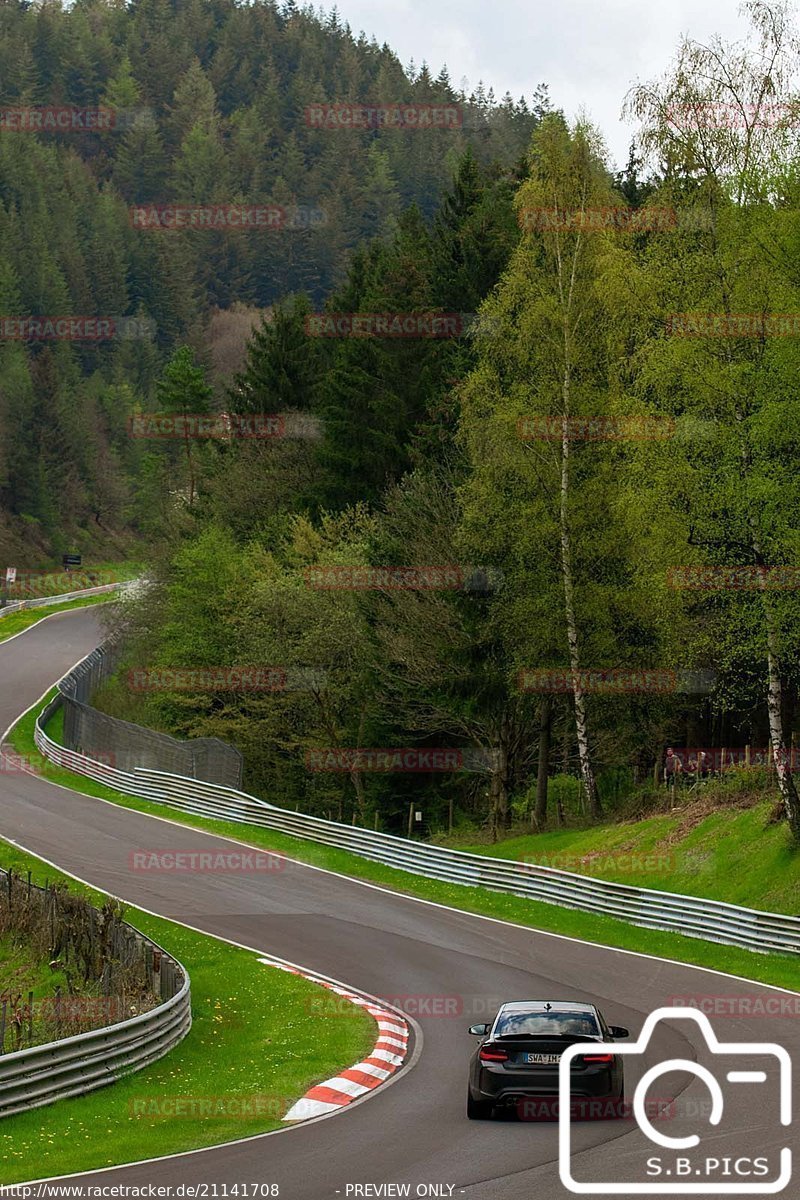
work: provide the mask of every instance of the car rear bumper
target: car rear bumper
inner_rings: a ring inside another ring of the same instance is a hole
[[[478,1075],[478,1092],[473,1094],[475,1099],[490,1101],[496,1105],[513,1104],[524,1098],[555,1097],[559,1095],[559,1071],[511,1071],[507,1069],[483,1068]],[[588,1098],[606,1097],[618,1091],[620,1077],[611,1069],[604,1067],[596,1070],[571,1073],[570,1091],[571,1097]]]

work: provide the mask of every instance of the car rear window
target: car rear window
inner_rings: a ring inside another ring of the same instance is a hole
[[[600,1032],[597,1021],[591,1013],[561,1011],[548,1013],[508,1013],[499,1015],[493,1037],[526,1036],[599,1036]]]

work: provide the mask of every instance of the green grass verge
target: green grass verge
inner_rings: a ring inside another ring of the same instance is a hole
[[[753,797],[744,797],[744,808],[733,793],[727,806],[712,807],[702,793],[672,811],[637,821],[511,837],[492,845],[472,845],[461,839],[441,842],[470,852],[521,862],[536,863],[638,886],[695,895],[779,913],[793,914],[800,910],[800,848],[793,845],[787,823],[769,823],[768,819],[775,800],[753,802]]]
[[[474,887],[428,879],[366,860],[352,853],[292,837],[267,829],[197,816],[123,794],[47,763],[42,766],[46,777],[64,786],[112,801],[118,805],[249,843],[253,846],[275,850],[296,859],[425,900],[586,941],[654,955],[738,975],[762,982],[797,990],[800,968],[796,955],[764,955],[671,933],[639,928],[617,919],[591,914]],[[36,754],[32,736],[36,714],[31,711],[15,728],[10,739],[22,755]]]
[[[0,616],[0,643],[19,633],[24,631],[46,617],[58,612],[89,606],[100,603],[108,603],[112,594],[104,593],[100,595],[48,606],[34,608],[12,613],[6,617]]]
[[[125,918],[180,959],[191,976],[193,1027],[187,1038],[161,1061],[98,1092],[0,1120],[0,1185],[82,1171],[203,1147],[281,1127],[281,1116],[309,1087],[361,1059],[374,1045],[376,1026],[360,1008],[326,1015],[318,985],[258,962],[258,956],[129,907]],[[67,878],[32,856],[0,840],[0,866],[32,871],[37,881]],[[70,887],[101,903],[101,894],[68,879]]]

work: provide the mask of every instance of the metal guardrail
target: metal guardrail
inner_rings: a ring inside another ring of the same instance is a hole
[[[186,1036],[192,1024],[189,975],[179,962],[139,931],[132,930],[139,942],[162,956],[159,976],[162,1003],[150,1011],[106,1027],[0,1056],[0,1118],[37,1108],[65,1098],[88,1093],[147,1066],[164,1056]]]
[[[196,815],[278,830],[292,836],[340,848],[397,869],[435,879],[509,893],[542,902],[620,919],[642,927],[668,931],[766,953],[800,954],[800,916],[768,913],[714,900],[605,881],[535,864],[524,864],[426,844],[284,810],[235,789],[183,777],[139,768],[129,773],[104,765],[55,743],[43,730],[61,702],[60,694],[47,705],[36,722],[35,739],[39,752],[57,764],[120,791]]]
[[[56,596],[50,596],[15,602],[0,608],[0,619],[15,612],[21,611],[33,608],[55,605],[86,597],[112,592],[124,588],[125,584],[119,583],[112,583]]]

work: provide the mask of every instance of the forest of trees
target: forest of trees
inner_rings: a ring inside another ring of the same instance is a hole
[[[126,436],[129,415],[153,409],[160,370],[176,345],[189,344],[208,363],[208,330],[216,310],[263,310],[288,293],[303,290],[317,307],[345,277],[351,251],[392,227],[411,203],[429,218],[467,145],[484,165],[522,160],[535,120],[548,107],[544,88],[527,101],[495,97],[481,86],[466,96],[443,69],[435,78],[426,65],[404,68],[389,47],[352,32],[337,15],[268,0],[246,5],[227,0],[144,0],[126,6],[101,0],[70,3],[2,0],[0,10],[0,317],[137,317],[150,336],[79,342],[0,339],[0,548],[8,562],[30,567],[69,546],[118,553],[129,532],[152,533],[154,461],[141,444]],[[134,229],[130,210],[137,205],[234,204],[314,211],[315,220],[279,231],[186,230],[169,232]],[[463,127],[425,131],[390,129],[326,131],[305,122],[306,106],[328,102],[456,104]],[[55,109],[110,113],[111,128],[35,133],[25,126],[27,112]]]
[[[463,96],[482,121],[442,145],[445,134],[311,135],[297,118],[304,105],[339,95],[457,99],[446,75],[405,74],[392,53],[293,6],[182,5],[154,55],[147,33],[164,28],[162,0],[126,8],[0,9],[16,36],[18,88],[68,90],[73,73],[98,81],[91,95],[154,107],[158,123],[91,150],[0,134],[0,219],[11,232],[8,293],[27,311],[41,311],[41,293],[14,292],[56,279],[64,297],[104,296],[111,310],[153,318],[155,343],[112,351],[0,348],[0,498],[10,513],[52,525],[89,507],[147,537],[153,584],[130,613],[127,668],[271,667],[284,683],[271,690],[224,686],[130,692],[124,670],[101,698],[107,711],[185,736],[220,736],[244,751],[246,787],[285,806],[401,829],[412,799],[434,827],[451,805],[499,829],[523,813],[543,828],[565,797],[586,820],[601,817],[620,782],[652,778],[664,746],[771,746],[780,818],[800,837],[800,804],[788,760],[798,716],[800,493],[797,476],[800,193],[791,70],[798,44],[787,7],[752,0],[749,50],[684,41],[666,78],[634,89],[627,104],[640,129],[627,171],[613,174],[599,133],[583,120],[571,126],[540,92],[532,107]],[[214,201],[218,181],[228,194],[328,205],[333,222],[300,242],[134,236],[125,222],[125,203],[164,194]],[[272,415],[280,437],[177,438],[140,449],[125,433],[128,415],[230,413],[241,427]],[[459,315],[448,336],[315,336],[320,314]],[[225,381],[212,374],[203,332],[210,311],[240,303],[266,312]],[[457,749],[461,770],[388,773],[347,767],[351,751],[378,748]],[[38,210],[82,196],[49,248],[44,220],[36,249],[16,234],[25,201],[5,177],[29,179]],[[53,55],[23,52],[49,31],[53,20]],[[50,63],[47,80],[31,80],[31,61]],[[406,569],[403,587],[379,572]]]

